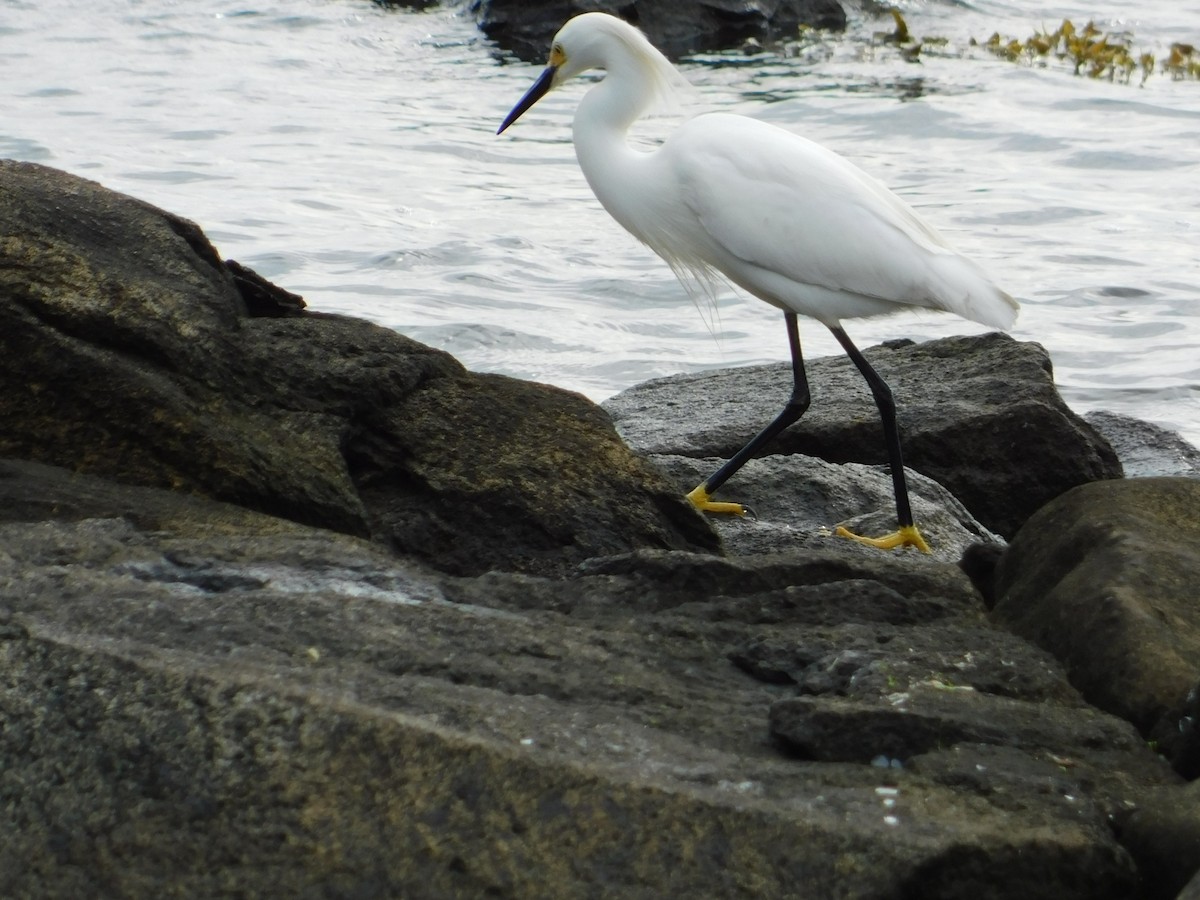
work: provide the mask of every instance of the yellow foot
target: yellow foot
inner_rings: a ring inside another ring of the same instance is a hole
[[[742,516],[746,516],[749,512],[748,508],[741,504],[731,502],[713,501],[703,485],[700,485],[686,495],[695,507],[702,512]]]
[[[877,538],[871,538],[854,534],[841,525],[837,527],[835,533],[840,536],[849,538],[874,547],[887,550],[907,546],[912,546],[927,554],[931,553],[931,549],[918,530],[915,525],[901,526],[897,532]]]

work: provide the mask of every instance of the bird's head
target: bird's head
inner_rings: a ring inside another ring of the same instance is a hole
[[[635,71],[647,86],[661,93],[669,93],[666,87],[669,83],[686,84],[671,65],[637,28],[612,15],[596,12],[582,14],[571,19],[560,29],[553,40],[547,66],[537,80],[505,118],[497,133],[501,133],[549,92],[574,77],[592,69],[612,70],[619,67]]]

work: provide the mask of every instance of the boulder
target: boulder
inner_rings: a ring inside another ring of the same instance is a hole
[[[455,896],[570,897],[619,896],[898,897],[1125,898],[1137,887],[1133,858],[1109,831],[1108,816],[1176,778],[1125,723],[1086,707],[1047,654],[990,627],[979,599],[955,566],[922,558],[845,555],[828,550],[733,559],[676,551],[646,551],[590,560],[567,579],[501,572],[456,578],[396,558],[374,543],[178,492],[122,484],[20,461],[0,468],[0,829],[0,894],[7,896]],[[872,766],[858,749],[804,755],[787,744],[801,700],[859,712],[884,739],[847,729],[893,758]],[[877,714],[903,694],[913,709],[882,724]],[[930,741],[932,715],[957,724]]]
[[[1122,414],[1104,410],[1095,410],[1085,414],[1083,418],[1107,440],[1120,460],[1126,477],[1181,476],[1200,477],[1200,450],[1193,446],[1178,433],[1169,429]]]
[[[1200,798],[1200,780],[1186,785],[1149,789],[1127,809],[1117,812],[1115,829],[1123,845],[1128,848],[1138,864],[1141,897],[1187,900],[1187,885],[1200,886]]]
[[[850,463],[836,464],[800,454],[775,455],[749,460],[726,493],[752,510],[749,516],[712,515],[710,519],[728,553],[739,555],[813,548],[836,549],[842,553],[876,556],[880,551],[835,535],[834,528],[842,524],[855,534],[880,535],[896,530],[894,490],[888,467]],[[936,559],[952,563],[958,560],[969,546],[999,545],[1003,541],[979,523],[952,494],[936,482],[909,469],[908,482],[913,514]],[[653,460],[673,481],[683,493],[706,479],[724,460],[675,456],[652,456]],[[897,558],[918,552],[907,550],[894,553]]]
[[[673,59],[695,53],[740,47],[751,39],[764,44],[795,38],[801,26],[842,31],[846,26],[846,13],[837,0],[649,0],[584,2],[580,0],[472,0],[470,8],[483,32],[501,48],[528,62],[545,63],[554,35],[568,19],[585,12],[599,11],[622,17],[644,31],[653,44]]]
[[[996,621],[1052,652],[1065,666],[1071,681],[1092,704],[1134,723],[1178,768],[1194,777],[1200,770],[1194,728],[1195,697],[1189,698],[1200,680],[1200,606],[1195,595],[1200,576],[1200,479],[1163,477],[1102,482],[1078,487],[1046,506],[1028,521],[998,561],[994,584]]]
[[[1043,347],[995,333],[976,337],[953,337],[917,344],[901,340],[866,349],[865,354],[894,391],[906,465],[946,487],[987,528],[1009,539],[1038,508],[1076,485],[1122,476],[1121,463],[1103,436],[1065,405],[1054,384],[1051,363]],[[628,389],[604,404],[626,441],[650,455],[730,458],[779,412],[791,391],[791,366],[783,364],[701,372],[653,380]],[[866,383],[849,359],[841,355],[807,362],[813,400],[805,415],[764,450],[766,455],[804,454],[836,463],[884,464],[886,453],[878,414]],[[734,497],[739,484],[736,476],[721,492]]]
[[[515,379],[467,372],[454,358],[363,320],[305,313],[243,267],[228,267],[194,224],[88,181],[39,165],[0,162],[0,455],[43,462],[132,484],[173,488],[373,540],[459,574],[498,568],[540,572],[563,571],[591,556],[645,547],[715,550],[718,539],[672,485],[621,442],[604,413],[580,395]]]

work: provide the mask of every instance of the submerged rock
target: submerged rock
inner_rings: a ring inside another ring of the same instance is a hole
[[[472,0],[470,8],[483,32],[505,50],[528,62],[545,63],[554,35],[568,19],[585,12],[601,11],[624,18],[644,31],[652,43],[670,57],[675,58],[694,53],[740,47],[751,39],[763,44],[795,38],[801,26],[841,31],[846,27],[846,14],[838,0],[634,0],[630,2],[566,0]]]

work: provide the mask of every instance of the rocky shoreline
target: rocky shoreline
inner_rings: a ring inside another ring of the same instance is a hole
[[[938,552],[883,554],[829,535],[843,518],[869,528],[890,511],[870,401],[836,359],[813,362],[814,408],[770,455],[750,463],[729,490],[756,509],[757,520],[708,523],[681,496],[783,396],[776,366],[679,377],[636,387],[599,407],[556,388],[468,372],[450,357],[367,322],[310,313],[296,297],[223,260],[192,223],[54,169],[0,160],[0,834],[0,895],[13,896],[1167,898],[1200,896],[1200,690],[1199,454],[1172,434],[1109,414],[1080,419],[1059,398],[1044,349],[996,335],[868,349],[900,399],[917,513]]]

